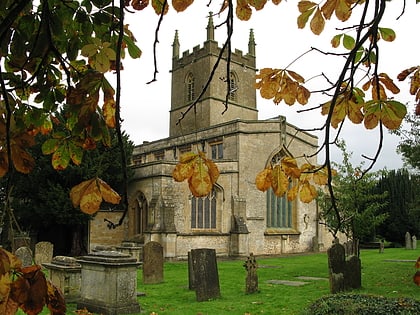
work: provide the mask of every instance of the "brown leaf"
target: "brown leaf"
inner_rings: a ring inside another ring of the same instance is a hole
[[[65,299],[63,294],[60,289],[56,286],[50,281],[47,281],[47,306],[53,315],[65,315],[66,313],[66,308]]]
[[[172,176],[176,182],[181,182],[191,177],[193,173],[193,163],[178,163],[175,168],[172,174]]]
[[[36,314],[40,313],[46,303],[47,295],[47,288],[46,279],[44,274],[41,270],[41,266],[34,265],[32,266],[22,268],[23,276],[27,280],[30,285],[28,293],[28,298],[25,303],[21,306],[22,310],[29,315]]]
[[[193,2],[195,0],[172,0],[172,5],[174,9],[178,12],[181,12],[188,8]]]
[[[209,177],[210,175],[211,183],[214,185],[217,181],[217,180],[220,174],[217,166],[212,160],[204,159],[205,163],[208,169]]]
[[[35,161],[33,157],[24,149],[18,145],[16,144],[15,144],[11,146],[13,164],[16,170],[24,174],[29,174],[33,169],[35,165]]]
[[[310,27],[312,31],[315,35],[317,35],[321,34],[324,29],[325,25],[325,21],[320,9],[318,8],[315,13],[311,20],[310,25]]]
[[[252,9],[251,8],[248,4],[246,0],[237,0],[236,13],[236,17],[237,15],[238,19],[244,21],[248,21],[251,17],[252,13]]]
[[[3,177],[8,171],[9,165],[8,160],[7,153],[3,151],[0,151],[0,177]]]
[[[335,9],[337,2],[337,0],[327,0],[321,8],[321,10],[325,18],[325,19],[329,20],[331,17]]]

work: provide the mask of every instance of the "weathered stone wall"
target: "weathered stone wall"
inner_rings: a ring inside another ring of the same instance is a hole
[[[117,246],[121,245],[121,242],[126,239],[127,235],[127,218],[122,225],[114,229],[109,229],[106,222],[103,220],[105,219],[109,220],[114,223],[118,223],[122,215],[122,211],[99,211],[95,216],[90,222],[89,227],[90,235],[89,244],[90,252],[97,246]]]

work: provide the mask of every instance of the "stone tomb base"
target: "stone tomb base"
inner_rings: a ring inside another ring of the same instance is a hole
[[[81,309],[85,308],[91,312],[107,315],[130,314],[140,314],[140,306],[137,300],[137,268],[139,264],[135,258],[128,254],[124,254],[116,251],[104,251],[92,253],[78,260],[82,267],[81,272],[82,285],[81,283],[81,297],[77,304],[77,308]]]

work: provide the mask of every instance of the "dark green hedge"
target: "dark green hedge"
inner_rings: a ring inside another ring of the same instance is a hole
[[[308,315],[325,315],[329,314],[334,315],[395,315],[399,314],[404,315],[415,315],[420,314],[420,301],[408,298],[388,298],[380,296],[367,295],[363,294],[337,294],[320,298],[310,305],[306,313]]]

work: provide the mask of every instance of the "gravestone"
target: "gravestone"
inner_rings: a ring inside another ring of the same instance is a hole
[[[412,241],[410,233],[407,231],[405,235],[405,248],[408,249],[412,249]]]
[[[361,288],[361,262],[359,257],[354,255],[349,257],[346,261],[345,250],[344,246],[340,244],[336,241],[331,248],[328,249],[328,261],[330,280],[330,290],[332,294],[337,293],[351,289],[356,289]]]
[[[416,249],[417,245],[417,240],[415,235],[413,235],[412,238],[412,249]]]
[[[379,253],[384,253],[384,247],[385,245],[383,240],[381,240],[379,244]]]
[[[344,246],[336,242],[327,250],[328,258],[328,262],[330,281],[330,289],[331,293],[336,293],[344,291],[344,277],[346,266],[345,254],[345,250]]]
[[[195,290],[195,283],[193,267],[192,260],[192,256],[190,250],[188,253],[188,270],[189,286],[189,290]]]
[[[191,250],[191,257],[192,267],[194,274],[194,286],[196,293],[196,300],[200,302],[201,301],[207,301],[211,299],[220,298],[220,289],[216,255],[215,249],[201,248],[203,249],[195,249]]]
[[[44,263],[49,263],[52,261],[53,255],[53,244],[49,242],[40,242],[35,245],[35,262],[37,265],[41,265]]]
[[[361,288],[361,262],[359,257],[355,256],[351,256],[346,262],[346,269],[344,275],[344,288],[345,290],[350,289],[357,289]]]
[[[66,302],[76,302],[80,298],[81,282],[81,266],[74,257],[61,256],[57,256],[52,259],[51,263],[44,263],[43,266],[49,271],[48,276],[49,280],[59,288],[64,295]]]
[[[77,309],[81,309],[85,308],[91,312],[106,315],[133,314],[140,314],[140,306],[137,297],[137,269],[139,264],[136,259],[130,255],[115,251],[93,252],[86,256],[81,257],[78,261],[81,265],[81,286],[80,297],[77,302]]]
[[[23,268],[24,267],[29,266],[33,264],[33,258],[31,249],[25,246],[21,246],[23,247],[19,247],[15,252],[15,255],[21,260]]]
[[[164,263],[163,252],[163,246],[158,242],[152,241],[145,244],[143,250],[143,284],[154,284],[163,282],[163,267]]]
[[[251,294],[257,292],[258,292],[258,279],[257,270],[258,266],[255,257],[252,252],[250,255],[247,259],[243,266],[244,266],[247,272],[246,283],[246,288],[245,290],[246,294]]]

